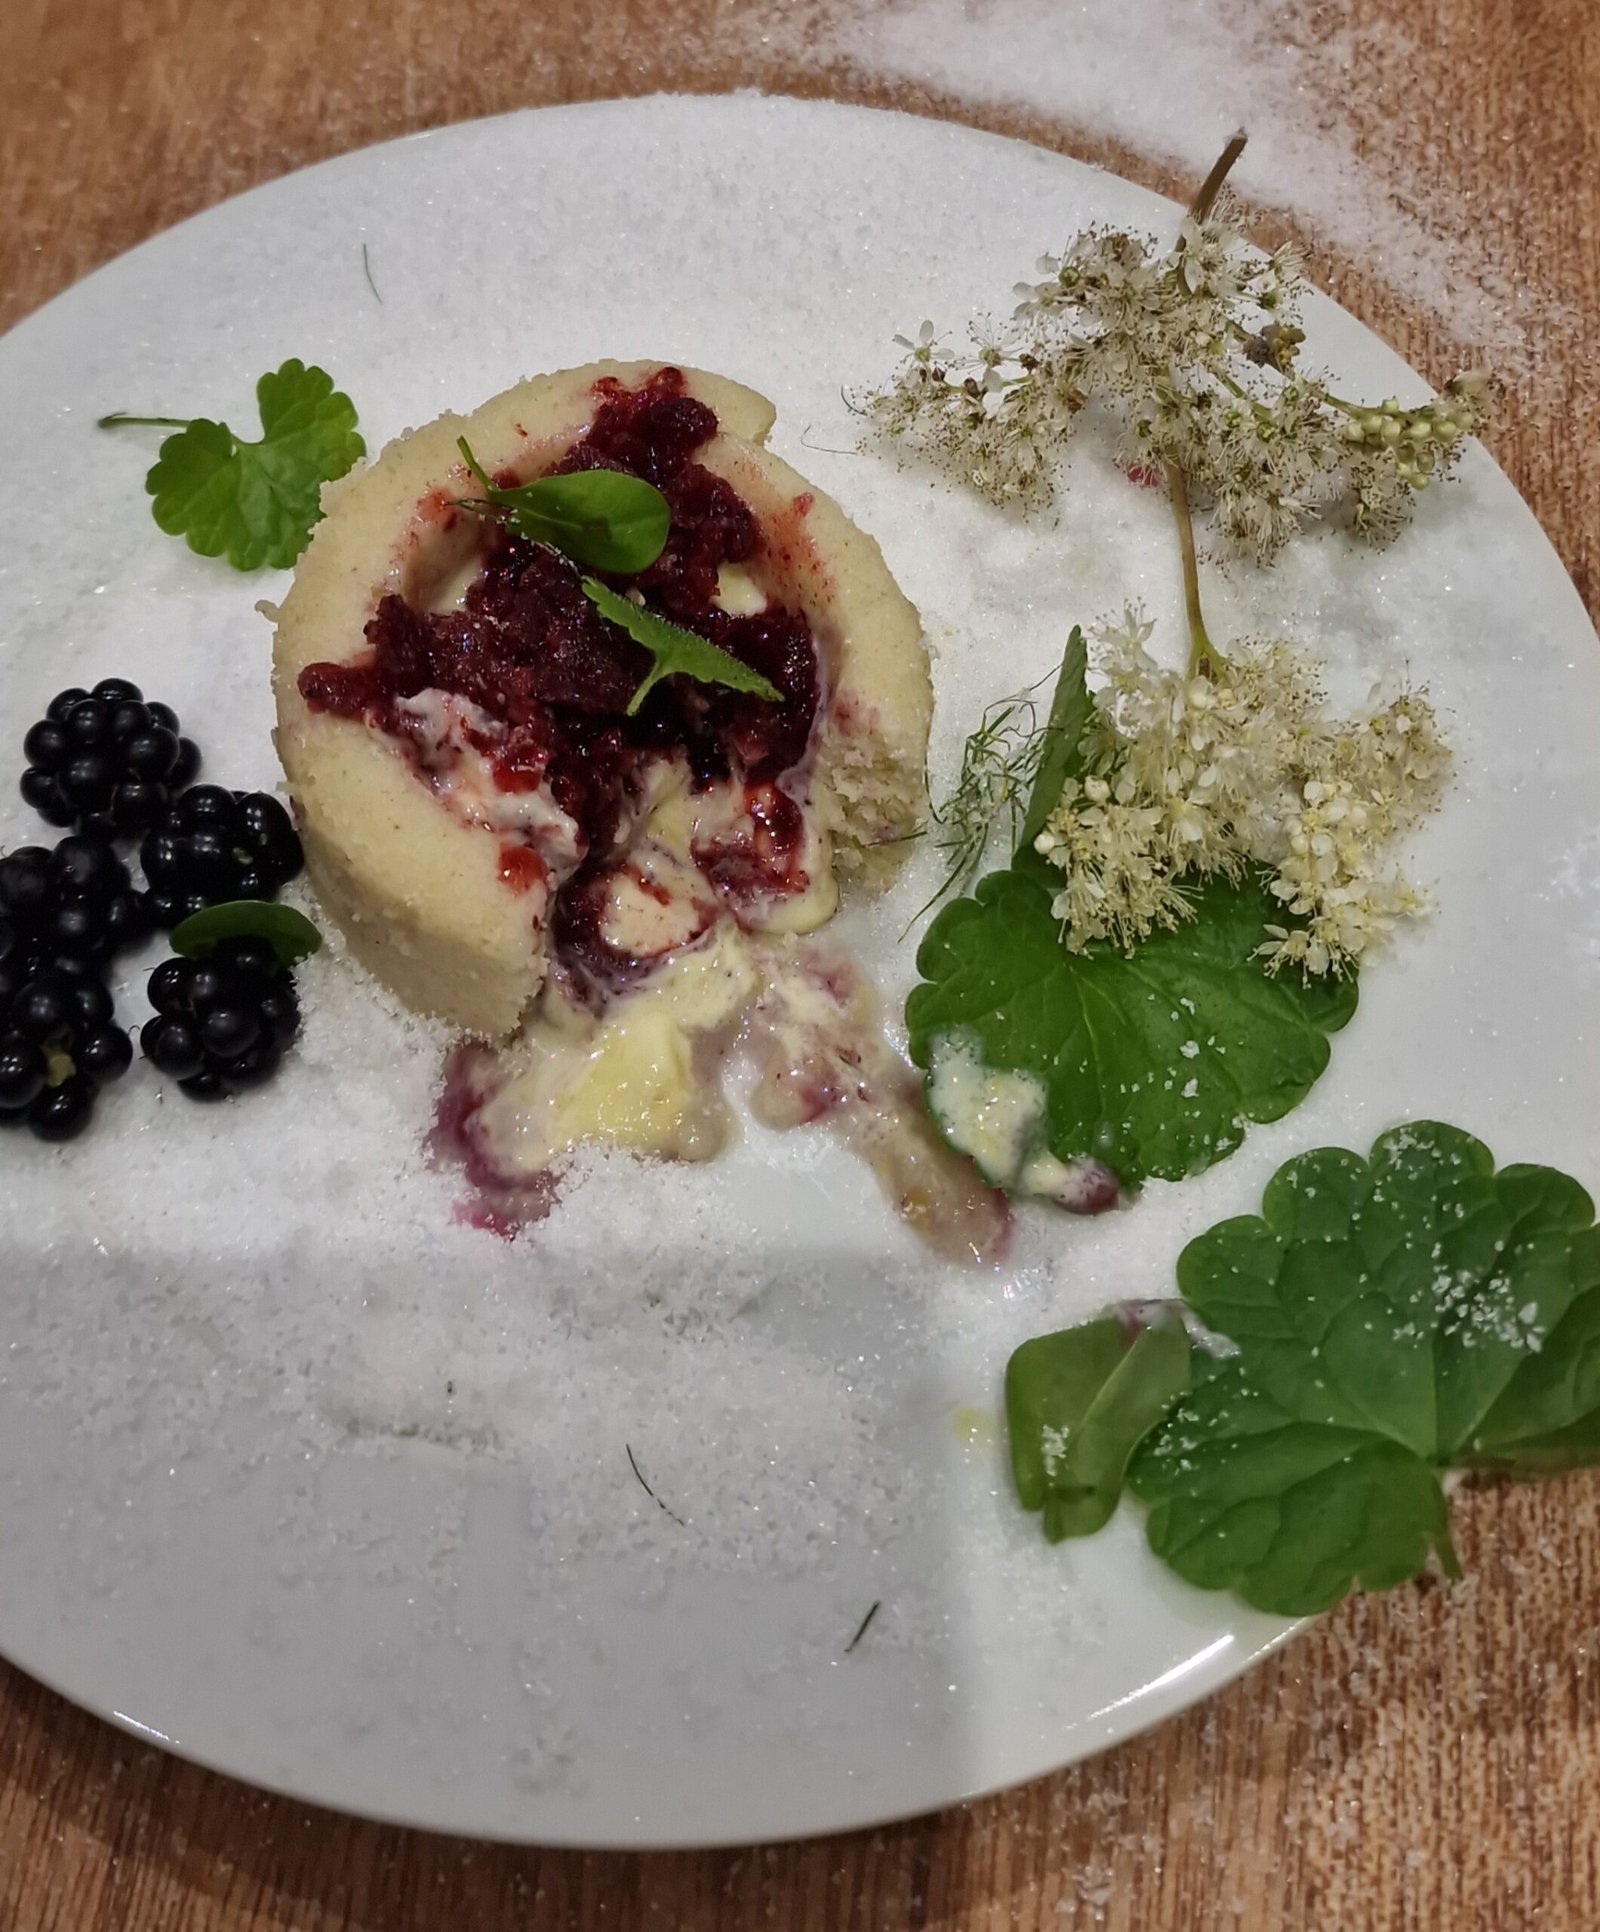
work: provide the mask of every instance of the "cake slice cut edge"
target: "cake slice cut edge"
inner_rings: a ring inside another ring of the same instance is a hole
[[[425,606],[479,554],[483,526],[450,506],[477,491],[457,446],[465,435],[484,470],[530,478],[548,471],[589,428],[607,383],[634,390],[675,364],[599,362],[522,382],[465,417],[448,414],[389,443],[371,464],[327,488],[320,522],[277,617],[273,662],[278,744],[317,896],[356,957],[408,1005],[489,1039],[513,1031],[546,979],[552,880],[508,879],[502,834],[449,813],[384,732],[311,707],[299,691],[300,674],[314,663],[356,663],[367,651],[366,624],[387,592]],[[755,512],[762,539],[747,569],[761,591],[804,610],[823,662],[822,701],[814,727],[807,803],[840,871],[874,888],[887,881],[926,810],[924,766],[932,696],[920,619],[893,581],[877,545],[829,498],[762,446],[776,415],[767,399],[730,379],[683,367],[684,391],[716,412],[718,432],[696,451],[696,461],[730,484]]]

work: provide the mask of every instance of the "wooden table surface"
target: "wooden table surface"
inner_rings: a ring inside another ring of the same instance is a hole
[[[639,1932],[897,1932],[897,1928],[1242,1928],[1244,1932],[1488,1932],[1600,1927],[1600,1476],[1466,1498],[1459,1541],[1470,1581],[1353,1603],[1207,1706],[1087,1765],[995,1800],[872,1834],[742,1854],[590,1856],[486,1846],[355,1822],[255,1792],[138,1745],[0,1665],[0,1932],[299,1929]],[[1050,119],[905,85],[889,88],[804,37],[839,0],[399,0],[5,0],[0,58],[0,328],[144,236],[259,180],[398,133],[502,109],[622,93],[749,86],[903,106],[1025,135],[1182,194],[1160,162]],[[1413,47],[1404,59],[1363,58],[1337,90],[1367,160],[1471,233],[1536,331],[1492,447],[1537,512],[1594,613],[1600,590],[1600,326],[1600,12],[1591,0],[1341,0],[1323,5],[1244,0],[1324,45],[1333,29],[1404,25]],[[1448,320],[1391,294],[1393,263],[1314,249],[1318,279],[1437,379],[1462,359]],[[1084,34],[1086,9],[1060,6],[1060,32]]]

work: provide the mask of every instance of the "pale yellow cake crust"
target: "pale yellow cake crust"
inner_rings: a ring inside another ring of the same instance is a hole
[[[326,489],[320,522],[278,614],[273,658],[278,748],[305,843],[308,871],[322,904],[360,960],[414,1009],[437,1014],[473,1033],[496,1038],[512,1031],[545,978],[547,888],[512,891],[501,878],[502,834],[446,811],[389,738],[346,718],[311,712],[298,692],[298,676],[310,663],[355,661],[366,653],[364,626],[386,592],[426,606],[469,567],[483,539],[478,520],[449,511],[450,500],[478,493],[456,445],[463,435],[491,475],[509,468],[529,478],[551,468],[588,426],[598,405],[594,384],[608,376],[634,389],[664,365],[601,362],[523,382],[464,418],[450,414],[392,441],[372,463]],[[747,500],[763,529],[763,549],[745,568],[768,596],[805,609],[821,647],[826,691],[815,738],[811,804],[842,868],[881,878],[922,816],[931,690],[919,619],[890,576],[876,543],[786,464],[760,447],[774,420],[773,406],[753,391],[716,375],[685,369],[686,390],[717,412],[720,433],[696,454]]]

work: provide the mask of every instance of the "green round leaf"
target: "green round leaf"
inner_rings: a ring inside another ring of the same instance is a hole
[[[1377,1591],[1415,1576],[1436,1548],[1446,1569],[1455,1569],[1446,1502],[1436,1471],[1414,1453],[1379,1436],[1297,1421],[1252,1387],[1247,1370],[1223,1362],[1180,1401],[1137,1453],[1130,1476],[1135,1493],[1151,1507],[1146,1529],[1153,1551],[1199,1588],[1230,1589],[1254,1607],[1283,1616],[1311,1615],[1332,1606],[1356,1586]]]
[[[1417,1573],[1433,1549],[1452,1568],[1442,1470],[1473,1465],[1529,1476],[1600,1460],[1600,1236],[1586,1192],[1553,1169],[1513,1165],[1496,1173],[1490,1151],[1468,1134],[1435,1122],[1414,1122],[1383,1135],[1365,1160],[1343,1149],[1318,1149],[1284,1165],[1265,1189],[1264,1214],[1225,1221],[1190,1242],[1179,1259],[1179,1285],[1196,1314],[1236,1350],[1227,1359],[1197,1357],[1195,1383],[1140,1446],[1130,1470],[1131,1487],[1150,1507],[1148,1534],[1156,1553],[1202,1587],[1230,1588],[1257,1607],[1294,1616],[1327,1607],[1352,1587],[1385,1588]]]
[[[198,957],[226,938],[251,936],[269,940],[283,966],[289,968],[319,950],[323,941],[317,928],[298,910],[272,901],[238,900],[215,905],[185,918],[174,930],[170,940],[176,954]]]
[[[263,434],[256,442],[240,438],[224,424],[196,418],[164,441],[145,481],[156,523],[168,534],[184,536],[192,549],[205,556],[225,555],[238,570],[293,566],[320,516],[321,486],[346,474],[365,452],[353,405],[322,369],[291,359],[259,380],[257,391]]]
[[[494,484],[462,437],[458,442],[464,458],[484,492],[484,504],[467,506],[491,509],[512,531],[530,541],[548,545],[586,568],[628,575],[644,569],[659,557],[670,533],[671,513],[666,498],[657,487],[631,474],[599,468],[549,476],[510,488]]]
[[[1357,1004],[1355,980],[1306,982],[1292,973],[1269,977],[1257,956],[1265,927],[1283,913],[1258,882],[1239,888],[1220,878],[1196,895],[1194,918],[1174,932],[1157,932],[1130,956],[1107,944],[1076,954],[1063,947],[1045,865],[1024,852],[1015,867],[980,880],[974,897],[951,903],[932,922],[916,959],[924,980],[910,995],[906,1010],[912,1058],[926,1070],[940,1038],[957,1033],[976,1038],[989,1069],[1029,1073],[1046,1086],[1049,1148],[1062,1161],[1100,1159],[1129,1187],[1151,1177],[1175,1180],[1204,1169],[1238,1147],[1249,1123],[1276,1120],[1299,1103],[1329,1063],[1329,1034],[1346,1024]]]

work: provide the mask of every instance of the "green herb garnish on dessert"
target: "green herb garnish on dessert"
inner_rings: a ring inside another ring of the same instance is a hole
[[[597,468],[545,476],[511,488],[494,484],[463,437],[457,440],[462,457],[483,491],[484,497],[457,499],[457,507],[497,519],[517,536],[548,546],[587,568],[622,574],[637,573],[656,561],[665,547],[671,528],[671,511],[663,493],[646,480],[617,470]]]
[[[626,704],[626,715],[634,716],[653,687],[669,675],[684,675],[702,683],[718,685],[774,703],[782,701],[782,693],[759,672],[694,632],[673,623],[612,590],[592,577],[585,577],[581,588],[600,613],[648,651],[653,661],[652,668]]]

